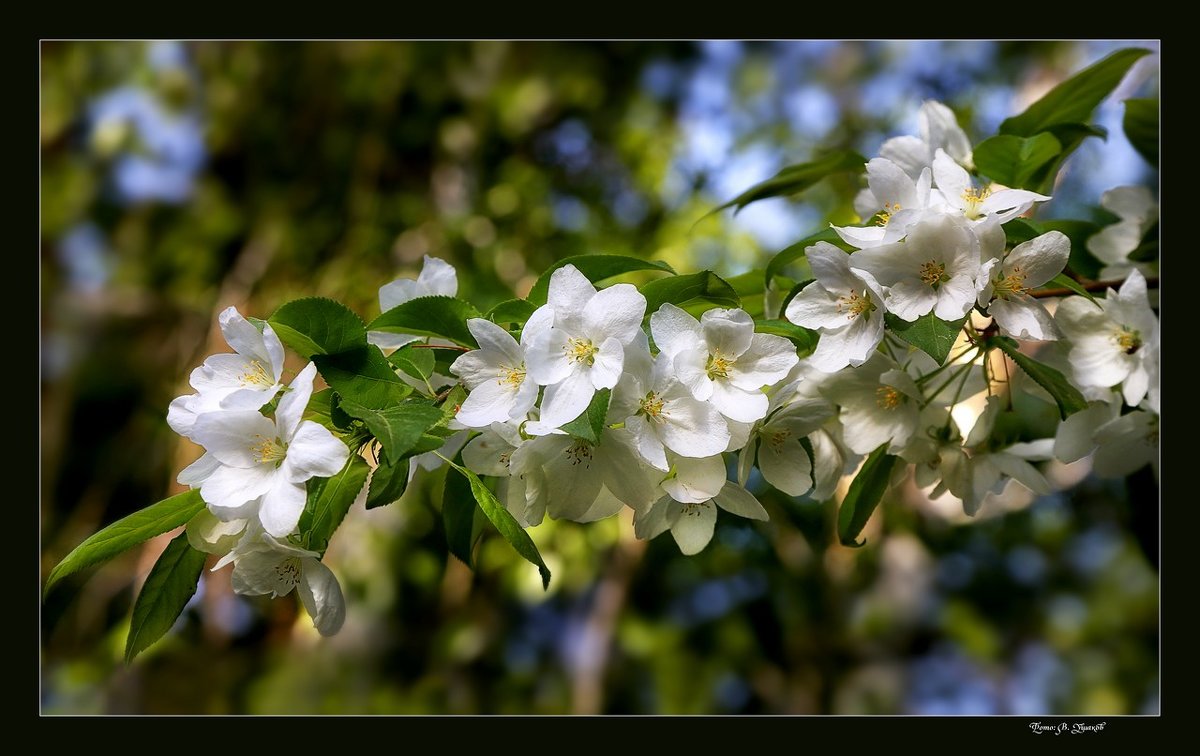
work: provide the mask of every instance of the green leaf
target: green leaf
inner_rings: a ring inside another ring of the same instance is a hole
[[[316,422],[328,428],[335,427],[332,418],[332,403],[335,393],[331,388],[326,388],[312,394],[303,414],[302,419]]]
[[[1151,99],[1125,99],[1125,111],[1123,127],[1127,137],[1134,148],[1150,163],[1157,169],[1159,162],[1159,113],[1160,107],[1158,98]]]
[[[306,358],[311,358],[315,355],[331,355],[366,347],[366,331],[359,316],[341,303],[331,299],[319,297],[310,297],[289,302],[278,308],[268,321],[283,343]]]
[[[103,562],[155,536],[186,524],[205,506],[198,490],[191,490],[165,499],[114,522],[85,540],[51,570],[42,595],[47,595],[53,586],[63,578],[80,570]]]
[[[1058,406],[1061,418],[1065,420],[1072,414],[1087,408],[1087,401],[1079,391],[1067,381],[1061,372],[1020,352],[1016,341],[1008,337],[995,337],[990,342],[998,347],[1013,360],[1016,365],[1049,393]]]
[[[363,421],[382,446],[386,457],[392,464],[396,464],[420,439],[422,435],[442,419],[442,409],[422,400],[411,400],[379,409],[371,408],[343,398],[340,403],[341,408],[350,415]]]
[[[485,486],[475,473],[451,461],[450,465],[468,479],[473,496],[486,516],[518,554],[531,563],[537,566],[542,580],[544,589],[548,587],[551,575],[532,539],[489,489]]]
[[[338,393],[343,401],[349,401],[369,408],[383,408],[396,404],[412,392],[412,388],[401,380],[378,348],[371,345],[336,355],[316,355],[312,358],[322,376],[332,389]]]
[[[711,271],[703,271],[693,274],[676,276],[647,283],[640,290],[647,300],[646,314],[647,318],[666,302],[681,306],[685,304],[699,301],[712,303],[726,307],[740,307],[740,299],[731,285]]]
[[[1150,52],[1146,49],[1136,48],[1126,48],[1115,52],[1059,84],[1019,115],[1008,118],[1000,125],[1000,133],[1027,137],[1048,130],[1054,125],[1087,122],[1096,108],[1119,84],[1128,70],[1137,60]]]
[[[786,167],[781,170],[773,177],[751,187],[734,198],[702,216],[701,220],[732,206],[736,207],[735,214],[747,205],[758,200],[781,196],[791,195],[804,191],[831,174],[846,172],[860,173],[865,171],[866,159],[858,153],[850,150],[841,150],[828,153],[810,162]]]
[[[477,344],[466,324],[467,319],[482,317],[474,306],[462,300],[446,296],[425,296],[407,301],[385,312],[369,324],[368,330],[394,333],[441,337],[465,346],[477,348]]]
[[[1068,123],[1052,126],[1048,130],[1061,144],[1061,152],[1040,168],[1036,169],[1030,179],[1030,185],[1043,194],[1053,194],[1053,190],[1060,168],[1079,146],[1089,137],[1099,137],[1107,140],[1107,130],[1099,125],[1082,123]]]
[[[973,151],[973,160],[978,170],[992,180],[1013,188],[1034,188],[1038,183],[1032,179],[1037,171],[1062,151],[1062,144],[1049,132],[1042,132],[1027,138],[1011,135],[998,135],[982,141]]]
[[[364,507],[369,510],[378,507],[385,506],[399,499],[404,493],[408,485],[411,460],[405,459],[394,465],[382,459],[370,479],[367,499]]]
[[[1096,302],[1093,294],[1073,279],[1064,274],[1059,274],[1046,283],[1045,289],[1067,289],[1075,293],[1088,298],[1091,302]]]
[[[819,336],[817,332],[802,327],[785,320],[755,320],[755,332],[781,336],[790,340],[797,347],[797,351],[800,357],[808,356],[816,347]]]
[[[579,417],[561,426],[562,430],[574,437],[582,439],[594,444],[599,444],[605,421],[611,395],[611,389],[600,389],[595,394],[589,405]]]
[[[427,380],[434,371],[436,359],[432,349],[407,345],[385,357],[392,366],[419,380]]]
[[[782,274],[786,267],[796,261],[802,261],[804,269],[801,273],[800,278],[812,279],[812,274],[805,258],[805,250],[820,241],[828,242],[848,252],[855,249],[849,245],[831,228],[825,228],[787,247],[772,258],[765,269],[765,281],[768,286],[778,276]]]
[[[1007,242],[1010,246],[1015,246],[1030,240],[1044,233],[1040,226],[1032,220],[1021,218],[1015,218],[1005,223],[1002,227],[1005,233]]]
[[[448,472],[445,482],[442,501],[442,518],[448,551],[469,567],[475,569],[474,553],[475,546],[483,532],[483,525],[488,521],[482,510],[476,502],[467,477]]]
[[[188,542],[186,533],[181,533],[172,540],[152,568],[135,602],[125,650],[125,660],[127,664],[139,653],[160,639],[173,625],[196,590],[207,555],[193,548]]]
[[[764,271],[757,269],[726,279],[742,302],[742,308],[753,318],[763,318],[765,305],[764,298],[765,290]]]
[[[898,337],[928,354],[939,364],[944,364],[967,318],[952,322],[948,322],[937,318],[931,312],[911,322],[902,319],[890,313],[885,313],[885,324]]]
[[[574,265],[584,276],[595,284],[615,276],[630,272],[648,270],[675,273],[672,267],[664,262],[619,255],[596,254],[575,256],[558,260],[539,277],[531,289],[526,299],[535,305],[546,304],[550,279],[554,271],[568,264]]]
[[[485,314],[486,318],[495,323],[511,323],[523,325],[536,310],[538,306],[527,300],[521,299],[514,299],[502,302],[493,307]]]
[[[865,539],[859,543],[856,539],[875,510],[887,488],[893,468],[899,458],[886,453],[887,444],[884,444],[872,452],[851,483],[846,496],[841,505],[838,521],[839,540],[844,546],[859,547],[865,545]]]
[[[352,453],[342,470],[330,478],[313,478],[307,482],[307,501],[298,526],[300,533],[304,534],[306,548],[323,554],[332,535],[340,524],[365,483],[370,469],[365,460],[357,454]]]

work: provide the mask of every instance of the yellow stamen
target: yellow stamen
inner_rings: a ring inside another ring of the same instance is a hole
[[[501,376],[498,380],[499,384],[504,385],[506,384],[515,388],[521,386],[525,379],[526,375],[525,363],[521,363],[521,365],[514,367],[507,367],[501,368]]]
[[[286,455],[286,445],[276,438],[269,439],[261,435],[256,435],[255,438],[259,440],[250,448],[255,457],[257,462],[261,464],[275,463],[277,466],[282,462]]]
[[[599,350],[590,339],[570,338],[564,350],[568,359],[572,364],[576,364],[586,362],[587,366],[592,366],[595,360],[595,356]]]
[[[886,226],[892,216],[901,209],[901,205],[898,203],[889,204],[885,202],[883,208],[878,214],[878,219],[877,224],[881,226]]]
[[[651,390],[640,402],[637,414],[643,416],[652,421],[663,423],[670,414],[665,409],[665,400]]]
[[[863,295],[858,292],[852,291],[845,295],[839,298],[836,308],[838,312],[842,312],[844,307],[847,312],[847,319],[852,320],[865,312],[870,312],[876,309],[874,304],[869,297]]]
[[[919,271],[921,279],[926,285],[935,286],[949,281],[949,277],[945,273],[945,264],[931,260],[921,265]]]
[[[1023,285],[1026,277],[1020,266],[1013,266],[1008,275],[1000,277],[994,281],[994,292],[997,297],[1004,298],[1025,293],[1029,288]]]
[[[891,410],[895,409],[903,400],[902,394],[896,389],[890,386],[883,385],[876,389],[877,404],[881,409]]]
[[[243,385],[253,385],[267,387],[274,385],[273,379],[259,360],[252,360],[247,364],[247,369],[239,378],[239,382]]]
[[[979,209],[983,202],[991,193],[990,186],[978,190],[969,188],[964,190],[961,196],[967,206],[964,211],[965,216],[969,219],[974,220],[983,216]]]
[[[1126,354],[1133,354],[1141,347],[1142,343],[1139,332],[1123,326],[1118,332],[1116,336],[1117,343]]]
[[[716,354],[710,354],[706,363],[706,373],[711,380],[722,379],[728,377],[728,372],[734,363],[733,359],[727,358],[718,353]]]

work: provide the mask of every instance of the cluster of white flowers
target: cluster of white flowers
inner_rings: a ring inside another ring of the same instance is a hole
[[[1030,191],[972,184],[970,144],[947,107],[929,101],[921,109],[921,136],[890,139],[867,165],[867,185],[855,205],[874,225],[834,228],[854,252],[820,241],[805,251],[814,279],[789,301],[782,316],[819,336],[815,350],[803,357],[790,339],[756,330],[757,322],[743,309],[706,309],[698,317],[670,302],[647,314],[647,298],[631,283],[599,289],[573,264],[559,266],[549,277],[545,300],[516,333],[484,317],[465,321],[478,349],[422,336],[370,331],[368,341],[386,350],[406,346],[463,350],[444,375],[399,376],[428,399],[443,401],[456,382],[468,390],[437,449],[418,454],[408,470],[431,469],[460,454],[467,470],[493,479],[496,497],[523,528],[550,518],[589,522],[631,508],[636,536],[650,539],[669,530],[683,554],[700,552],[712,539],[718,510],[763,521],[768,513],[748,489],[757,468],[762,480],[787,495],[827,500],[868,454],[887,453],[915,466],[915,481],[935,498],[950,492],[971,515],[1013,479],[1039,494],[1051,489],[1035,463],[1052,459],[1070,463],[1092,453],[1101,475],[1125,475],[1157,458],[1159,329],[1140,264],[1127,258],[1158,214],[1147,195],[1125,187],[1104,196],[1122,220],[1091,239],[1096,252],[1125,283],[1099,300],[1077,295],[1060,300],[1053,315],[1032,292],[1057,277],[1068,261],[1070,241],[1054,230],[1010,247],[1002,225],[1050,198]],[[220,326],[235,354],[212,355],[190,378],[196,393],[172,401],[168,419],[173,429],[204,447],[206,454],[179,475],[180,482],[198,489],[208,509],[187,526],[191,544],[234,565],[233,586],[238,593],[284,595],[296,586],[320,633],[336,633],[346,615],[339,583],[297,530],[306,502],[306,480],[338,474],[361,437],[341,441],[330,429],[302,417],[313,391],[316,364],[309,363],[288,386],[282,386],[283,345],[268,323],[259,328],[230,308],[220,315]],[[1060,424],[1056,437],[1019,441],[999,428],[1018,383],[993,378],[995,346],[1016,350],[1007,337],[1044,342],[1037,358],[1060,369],[1091,403]],[[418,279],[393,281],[379,291],[384,312],[418,297],[455,297],[457,273],[446,261],[428,257]],[[894,335],[896,325],[936,318],[960,333],[942,364]],[[958,407],[971,399],[978,410],[960,431]]]
[[[783,382],[799,361],[794,345],[783,337],[755,332],[754,321],[741,309],[711,309],[697,319],[673,304],[664,304],[648,318],[654,351],[643,329],[647,301],[632,284],[618,284],[600,291],[571,264],[551,274],[547,300],[525,323],[519,343],[505,330],[482,318],[467,321],[481,348],[460,356],[450,368],[471,391],[456,417],[461,425],[484,430],[463,449],[463,462],[478,473],[500,476],[503,500],[518,521],[527,526],[538,524],[544,515],[585,522],[613,515],[625,505],[634,509],[638,534],[649,538],[669,528],[685,554],[701,550],[713,536],[715,505],[747,518],[766,519],[766,512],[743,487],[728,481],[722,453],[740,450],[769,411],[769,398],[763,391]],[[601,433],[594,443],[562,429],[580,417],[604,389],[609,391]]]
[[[302,417],[311,396],[317,367],[311,361],[286,388],[280,384],[284,358],[283,344],[268,324],[261,332],[232,306],[221,313],[218,321],[226,341],[237,353],[212,355],[191,374],[190,383],[197,393],[176,398],[169,407],[168,422],[174,431],[204,447],[206,454],[179,474],[179,483],[199,488],[209,512],[188,524],[188,538],[194,548],[223,557],[214,570],[233,562],[233,586],[239,594],[284,596],[298,586],[307,611],[322,634],[336,634],[345,617],[344,599],[335,576],[311,552],[298,548],[288,540],[295,532],[307,499],[305,482],[311,478],[332,476],[341,470],[349,456],[349,448],[325,427]],[[263,414],[263,408],[277,400],[272,419]]]

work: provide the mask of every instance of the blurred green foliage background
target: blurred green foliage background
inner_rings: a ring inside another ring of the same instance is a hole
[[[396,277],[415,276],[426,253],[456,265],[462,295],[481,308],[524,293],[547,264],[569,255],[603,251],[664,259],[679,269],[741,274],[829,221],[850,221],[855,180],[828,181],[796,200],[777,199],[695,222],[719,202],[822,147],[850,147],[871,156],[886,136],[915,132],[915,111],[925,97],[947,101],[976,141],[1061,79],[1122,44],[1115,43],[357,42],[47,42],[41,50],[42,367],[41,532],[43,573],[97,528],[180,489],[173,478],[199,451],[167,428],[165,408],[206,354],[223,350],[215,314],[230,304],[261,318],[292,297],[334,296],[368,318],[378,312],[377,288]],[[708,550],[684,558],[669,537],[638,543],[626,516],[588,525],[548,521],[531,531],[555,576],[548,591],[500,538],[485,538],[476,574],[447,555],[438,512],[444,470],[421,475],[401,501],[381,510],[351,512],[327,555],[347,594],[348,618],[339,636],[321,640],[293,601],[233,596],[227,570],[209,574],[172,633],[128,668],[121,661],[131,602],[165,539],[66,581],[42,605],[42,711],[60,713],[1158,713],[1157,491],[1148,471],[1116,483],[1087,476],[1087,461],[1046,471],[1064,491],[1033,501],[1012,489],[972,520],[904,485],[882,505],[858,551],[837,546],[834,505],[764,493],[769,524],[722,518]],[[1073,157],[1045,213],[1087,217],[1104,188],[1157,180],[1120,134],[1120,104],[1112,101],[1099,114],[1117,127]],[[1129,85],[1154,84],[1155,55]]]

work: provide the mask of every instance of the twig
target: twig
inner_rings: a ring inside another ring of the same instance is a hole
[[[1092,292],[1104,291],[1109,288],[1119,288],[1124,281],[1118,280],[1094,281],[1086,284],[1081,282],[1079,284],[1085,291]],[[1070,289],[1064,288],[1056,288],[1052,289],[1045,289],[1027,292],[1032,298],[1045,298],[1067,296],[1077,293]],[[1146,278],[1147,288],[1157,288],[1159,284],[1158,277]]]

